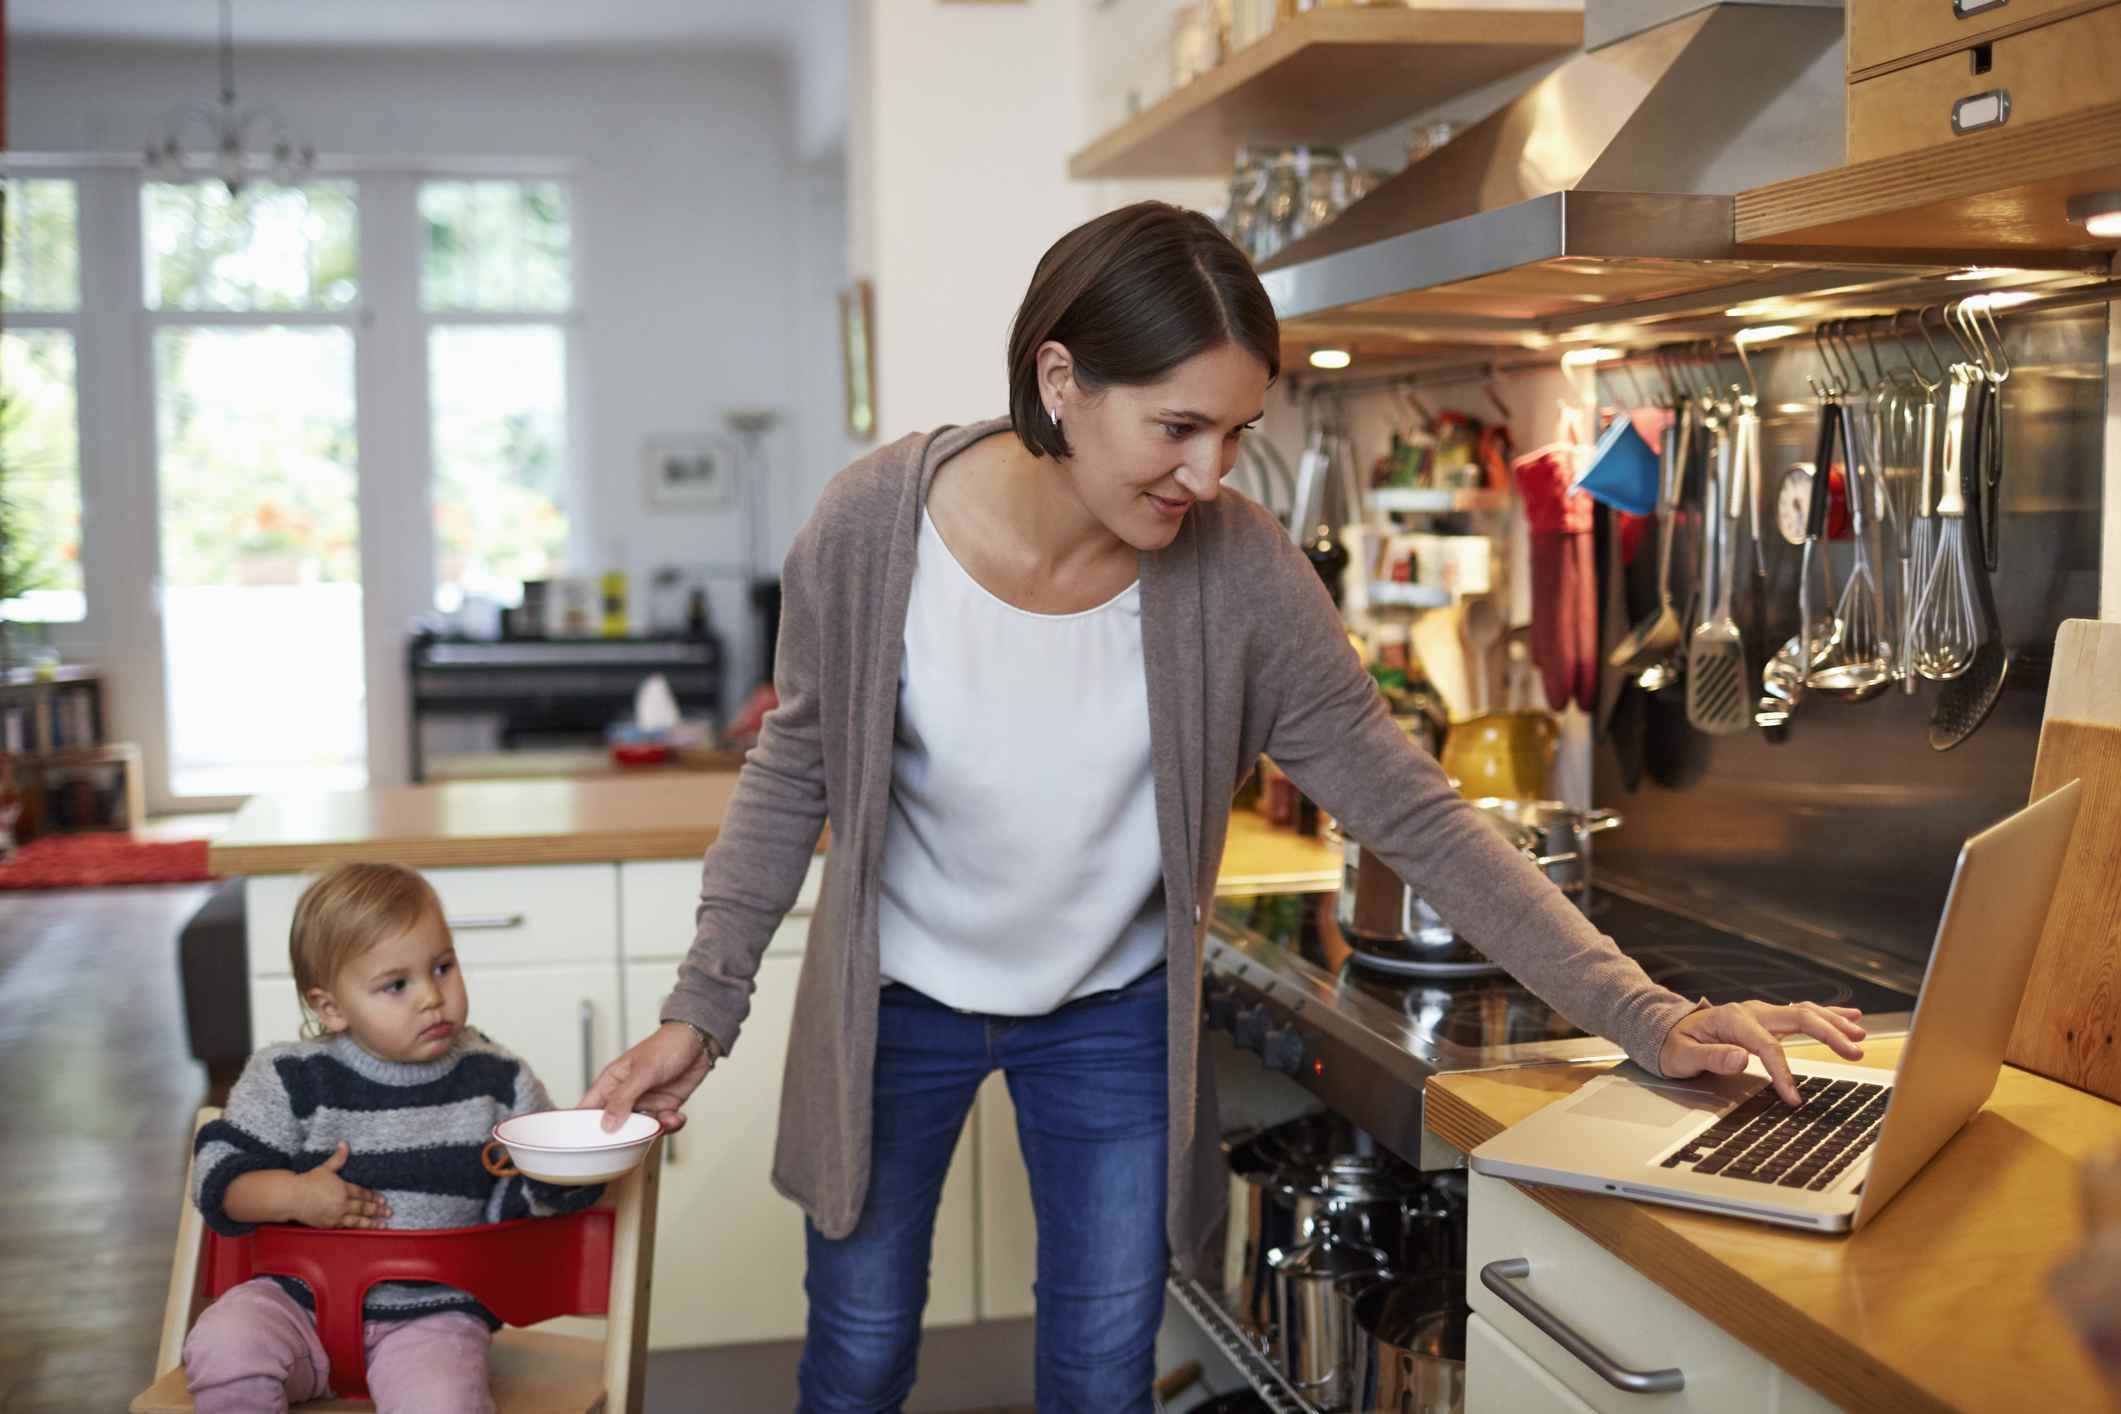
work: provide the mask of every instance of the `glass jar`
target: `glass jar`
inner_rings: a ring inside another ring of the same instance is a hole
[[[1422,160],[1450,141],[1457,131],[1457,125],[1449,121],[1439,121],[1415,127],[1409,134],[1406,162],[1411,165]]]
[[[1343,152],[1337,147],[1296,148],[1301,195],[1292,225],[1290,239],[1301,239],[1329,225],[1349,203],[1348,186],[1350,166]]]
[[[1228,204],[1217,223],[1233,243],[1250,254],[1262,216],[1266,169],[1260,157],[1249,147],[1240,147],[1229,187]]]
[[[1250,250],[1255,262],[1272,258],[1293,238],[1299,212],[1304,200],[1304,173],[1299,170],[1296,149],[1277,154],[1269,161],[1264,182],[1259,224]]]

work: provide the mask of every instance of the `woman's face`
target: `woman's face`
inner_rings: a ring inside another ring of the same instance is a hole
[[[1154,384],[1113,386],[1085,396],[1059,367],[1046,370],[1048,410],[1057,407],[1073,456],[1059,463],[1085,506],[1113,534],[1138,550],[1158,550],[1170,544],[1194,501],[1212,501],[1235,462],[1241,437],[1260,417],[1270,376],[1265,363],[1233,342],[1194,355]]]

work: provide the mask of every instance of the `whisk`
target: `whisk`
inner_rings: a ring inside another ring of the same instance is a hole
[[[1845,434],[1849,453],[1846,464],[1849,503],[1852,509],[1853,563],[1834,614],[1843,626],[1839,642],[1808,674],[1807,685],[1826,694],[1866,697],[1883,688],[1891,679],[1892,647],[1886,635],[1885,606],[1871,559],[1872,503],[1878,491],[1872,482],[1875,472],[1864,466],[1865,450],[1856,437]],[[1845,404],[1841,415],[1852,416]]]
[[[1908,693],[1914,692],[1919,672],[1914,664],[1915,642],[1913,627],[1936,553],[1937,527],[1937,394],[1945,385],[1923,383],[1924,392],[1917,410],[1917,490],[1905,522],[1902,558],[1903,586],[1903,626],[1902,673]]]
[[[1963,519],[1967,510],[1961,488],[1962,462],[1965,453],[1969,395],[1978,371],[1965,364],[1952,365],[1939,489],[1935,505],[1937,542],[1928,577],[1918,604],[1913,629],[1913,666],[1923,677],[1937,681],[1954,679],[1966,671],[1979,645],[1980,631],[1973,579],[1974,571]]]

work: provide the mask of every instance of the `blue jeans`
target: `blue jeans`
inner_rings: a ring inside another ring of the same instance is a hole
[[[1124,988],[1079,999],[1041,1017],[1005,1017],[955,1011],[908,987],[888,985],[880,995],[870,1184],[861,1220],[847,1239],[829,1240],[808,1224],[808,1332],[798,1375],[802,1414],[898,1411],[913,1388],[938,1201],[958,1138],[982,1080],[999,1067],[1015,1105],[1037,1224],[1035,1390],[1039,1414],[1131,1414],[1148,1411],[1167,1262],[1165,1229],[1167,1104],[1165,969],[1161,966]]]

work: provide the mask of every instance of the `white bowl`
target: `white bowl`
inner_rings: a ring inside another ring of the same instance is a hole
[[[514,1166],[525,1175],[551,1184],[581,1186],[615,1181],[638,1165],[662,1129],[656,1120],[646,1115],[630,1114],[616,1131],[607,1132],[601,1127],[602,1109],[558,1109],[513,1117],[495,1125],[491,1135],[505,1147]]]

